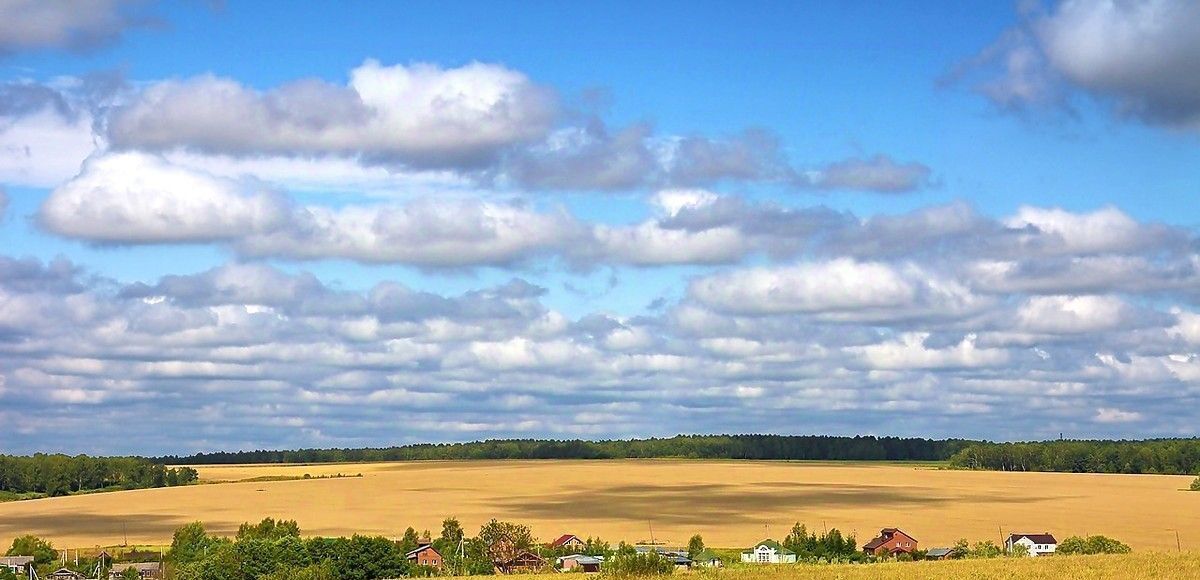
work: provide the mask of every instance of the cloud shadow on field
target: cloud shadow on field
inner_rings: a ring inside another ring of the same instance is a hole
[[[685,525],[701,525],[717,522],[733,524],[754,523],[760,521],[763,513],[860,506],[894,509],[922,509],[960,502],[982,502],[1020,504],[1062,500],[1070,496],[1030,497],[989,494],[968,494],[948,495],[944,489],[878,485],[771,482],[762,484],[615,485],[601,488],[498,500],[495,507],[507,511],[515,520],[523,517],[552,519],[583,512],[595,518],[641,520],[652,514],[656,522]]]
[[[25,534],[30,534],[52,538],[65,535],[93,537],[98,545],[116,545],[122,543],[127,526],[128,533],[137,537],[171,537],[176,529],[189,522],[187,518],[167,515],[130,513],[101,515],[83,512],[64,513],[58,510],[46,513],[4,514],[0,519],[0,537],[13,537]]]

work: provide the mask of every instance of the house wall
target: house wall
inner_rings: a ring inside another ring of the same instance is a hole
[[[1018,544],[1026,547],[1028,551],[1029,556],[1033,557],[1037,556],[1053,554],[1056,550],[1056,544],[1037,544],[1027,537],[1023,537],[1020,539],[1011,543],[1008,548],[1008,552],[1012,553],[1014,545]]]

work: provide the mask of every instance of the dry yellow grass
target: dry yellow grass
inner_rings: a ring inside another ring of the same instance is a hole
[[[675,579],[708,580],[1011,580],[1119,580],[1137,579],[1160,580],[1194,580],[1200,577],[1200,552],[1179,553],[1139,553],[1116,556],[1059,556],[1048,558],[1035,558],[896,563],[864,565],[815,565],[742,567],[711,572],[697,572],[674,575]],[[562,579],[562,574],[543,574],[524,578],[531,580]]]
[[[702,533],[710,546],[746,546],[766,536],[783,537],[794,521],[806,522],[810,528],[837,527],[864,540],[884,526],[898,526],[916,536],[924,547],[947,546],[958,538],[999,540],[1000,531],[1052,531],[1060,537],[1101,533],[1119,538],[1139,550],[1174,550],[1176,528],[1185,550],[1199,548],[1200,493],[1184,492],[1191,477],[948,471],[903,465],[839,463],[631,460],[627,461],[539,461],[390,463],[299,466],[219,466],[199,468],[204,480],[234,480],[279,475],[364,474],[359,478],[221,484],[88,495],[0,504],[0,543],[25,532],[46,536],[62,547],[121,544],[125,525],[130,543],[166,543],[176,526],[201,519],[217,532],[232,533],[239,523],[269,516],[297,519],[306,533],[328,535],[363,533],[399,536],[406,526],[438,531],[442,517],[457,516],[470,531],[492,517],[529,523],[544,540],[565,532],[631,541],[649,540],[651,523],[657,540],[682,545],[692,533]]]

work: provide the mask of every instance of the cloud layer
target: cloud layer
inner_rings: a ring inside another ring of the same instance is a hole
[[[1003,109],[1018,110],[1047,106],[1070,107],[1075,93],[1087,94],[1112,108],[1117,114],[1155,125],[1187,130],[1200,129],[1200,40],[1194,32],[1200,24],[1200,6],[1187,0],[1156,0],[1144,2],[1125,2],[1109,0],[1060,0],[1047,10],[1033,9],[1026,12],[1021,23],[1004,33],[997,41],[952,73],[952,77],[970,76],[977,81],[976,89]]]

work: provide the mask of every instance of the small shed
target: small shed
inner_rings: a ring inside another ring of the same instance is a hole
[[[602,562],[601,558],[580,554],[576,554],[558,558],[557,563],[562,571],[570,571],[578,569],[585,573],[592,573],[599,572]]]
[[[956,558],[958,552],[953,548],[930,548],[926,554],[926,559],[931,560],[944,560]]]
[[[723,562],[716,553],[711,550],[706,548],[695,556],[693,560],[695,564],[701,567],[714,568],[723,566]]]

